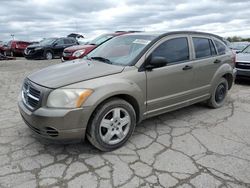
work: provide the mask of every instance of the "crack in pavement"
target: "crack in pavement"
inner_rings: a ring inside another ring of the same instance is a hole
[[[101,152],[92,147],[88,142],[77,144],[57,144],[38,139],[34,136],[23,122],[19,114],[16,102],[23,78],[31,72],[52,64],[59,63],[59,60],[47,61],[21,61],[1,62],[0,81],[0,187],[65,187],[85,187],[92,188],[116,187],[120,188],[147,187],[239,187],[250,187],[250,111],[250,90],[249,85],[235,85],[229,95],[225,105],[219,109],[210,109],[201,104],[194,105],[165,114],[145,120],[137,126],[133,135],[123,147],[115,151],[106,153]]]

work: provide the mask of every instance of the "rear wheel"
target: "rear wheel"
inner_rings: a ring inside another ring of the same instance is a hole
[[[102,151],[111,151],[116,149],[122,146],[129,138],[132,134],[134,130],[136,123],[136,116],[135,112],[133,108],[129,103],[124,100],[116,98],[118,99],[113,99],[106,102],[98,107],[96,111],[93,115],[92,120],[88,127],[87,132],[87,136],[90,142],[97,148]]]
[[[219,81],[214,89],[211,97],[208,101],[208,105],[213,108],[218,108],[222,106],[225,102],[226,97],[228,92],[228,81],[224,78],[222,77]]]
[[[45,59],[49,60],[53,59],[53,55],[51,51],[46,51],[45,54]]]

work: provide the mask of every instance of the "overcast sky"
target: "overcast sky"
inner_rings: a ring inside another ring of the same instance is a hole
[[[86,38],[93,37],[106,32],[118,30],[134,30],[157,31],[187,30],[206,31],[226,37],[235,35],[245,37],[250,37],[250,0],[171,0],[89,0],[0,0],[0,40],[6,41],[11,39],[11,34],[14,34],[16,39],[29,40],[37,40],[48,37],[65,36],[70,33],[75,32],[83,34]]]

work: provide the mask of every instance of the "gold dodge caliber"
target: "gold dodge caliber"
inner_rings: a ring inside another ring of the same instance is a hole
[[[117,37],[98,47],[82,59],[48,67],[30,75],[24,81],[18,104],[21,115],[26,123],[35,134],[45,138],[59,140],[83,140],[86,136],[93,145],[103,151],[110,151],[118,148],[124,144],[132,134],[136,124],[145,119],[205,100],[210,107],[217,108],[223,105],[228,91],[232,86],[234,78],[234,56],[232,52],[224,43],[221,37],[208,33],[179,31],[161,34],[143,33],[134,33]]]

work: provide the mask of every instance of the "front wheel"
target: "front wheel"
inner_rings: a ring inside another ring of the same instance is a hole
[[[46,60],[50,60],[53,59],[53,55],[51,51],[46,51],[45,54],[45,58]]]
[[[110,100],[99,106],[93,115],[92,120],[88,127],[87,132],[87,136],[90,142],[97,148],[102,151],[111,151],[116,149],[122,146],[129,138],[132,134],[134,130],[136,123],[136,115],[134,110],[131,104],[130,104],[124,100],[118,98]]]
[[[211,97],[208,101],[208,106],[212,107],[213,108],[217,108],[222,107],[225,102],[226,97],[228,92],[228,81],[224,78],[222,77],[219,81],[214,89]]]

